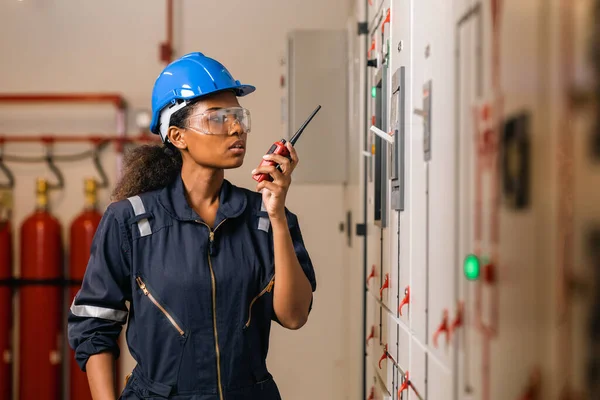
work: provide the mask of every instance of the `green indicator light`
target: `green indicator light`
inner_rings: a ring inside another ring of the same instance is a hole
[[[480,274],[480,262],[477,256],[473,255],[474,254],[470,254],[465,258],[463,267],[465,276],[468,280],[475,280],[479,278]]]
[[[375,86],[373,86],[372,89],[372,93],[371,93],[373,98],[377,97],[376,96],[376,94],[377,90]]]

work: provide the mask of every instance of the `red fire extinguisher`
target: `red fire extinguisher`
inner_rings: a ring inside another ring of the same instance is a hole
[[[61,225],[59,221],[48,212],[48,182],[40,177],[37,181],[36,210],[22,223],[20,239],[21,284],[19,301],[20,327],[19,364],[19,391],[21,400],[33,400],[42,397],[47,400],[58,400],[61,395],[62,303],[62,287],[63,265]]]
[[[13,264],[12,251],[12,231],[9,212],[0,204],[0,280],[2,283],[0,286],[0,390],[1,398],[12,399],[12,345],[11,341],[12,325],[12,290],[9,284],[12,277],[12,268]]]
[[[86,179],[84,184],[85,190],[85,203],[83,211],[75,218],[70,228],[70,253],[69,272],[71,281],[79,283],[71,285],[69,301],[67,307],[71,304],[80,287],[80,283],[83,279],[90,255],[90,250],[93,238],[102,216],[97,210],[97,187],[95,179]],[[70,400],[92,400],[92,398],[86,374],[80,370],[75,360],[74,351],[70,349]]]

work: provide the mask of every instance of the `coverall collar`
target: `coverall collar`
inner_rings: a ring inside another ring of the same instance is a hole
[[[170,184],[162,190],[159,196],[159,202],[173,218],[184,221],[191,221],[202,220],[196,212],[188,203],[186,196],[184,183],[179,173],[176,179]],[[225,219],[237,217],[243,213],[245,209],[247,201],[246,196],[241,189],[231,184],[228,180],[224,179],[220,189],[219,200],[219,205],[215,222],[215,226]]]

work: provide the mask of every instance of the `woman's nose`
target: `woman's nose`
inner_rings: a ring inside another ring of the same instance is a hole
[[[232,117],[230,121],[231,121],[229,125],[229,135],[234,135],[232,134],[240,135],[244,133],[244,129],[243,129],[242,125],[238,119],[234,117]]]

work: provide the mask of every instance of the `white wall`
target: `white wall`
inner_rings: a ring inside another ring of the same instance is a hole
[[[153,82],[163,66],[158,59],[158,44],[165,39],[165,1],[127,1],[77,2],[62,0],[13,0],[0,3],[0,92],[117,92],[126,97],[130,110],[149,109]],[[252,111],[253,129],[249,139],[246,161],[241,169],[227,172],[227,178],[241,186],[254,188],[250,173],[272,142],[283,135],[280,108],[282,91],[279,86],[286,31],[300,28],[345,29],[350,7],[348,0],[277,0],[209,2],[182,0],[175,3],[175,55],[193,51],[201,51],[222,61],[237,79],[255,85],[258,91],[241,102]],[[344,305],[340,292],[341,259],[343,235],[336,229],[344,215],[341,186],[294,185],[289,194],[289,205],[299,215],[307,245],[315,264],[319,287],[315,297],[315,306],[308,325],[302,331],[292,332],[274,327],[269,363],[286,399],[341,398],[345,383],[344,321],[340,320]],[[51,106],[0,107],[0,134],[71,133],[115,133],[115,121],[112,109],[106,106]],[[68,226],[83,203],[82,185],[84,176],[95,174],[88,161],[59,165],[66,177],[66,189],[51,196],[52,211],[62,220],[66,236]],[[53,179],[43,164],[29,165],[9,163],[16,176],[14,222],[17,226],[34,207],[34,178],[39,175]],[[10,145],[5,146],[8,154],[40,155],[43,149],[38,145]],[[111,149],[103,154],[103,162],[111,178],[115,176],[114,155]],[[56,147],[56,153],[71,153],[86,149],[86,145],[62,145]],[[123,362],[123,375],[133,367],[132,360],[125,355]],[[133,112],[129,116],[129,133],[136,133]],[[108,190],[100,193],[102,208],[108,204]],[[303,162],[310,163],[310,154],[299,154]],[[346,314],[359,320],[360,314]]]

